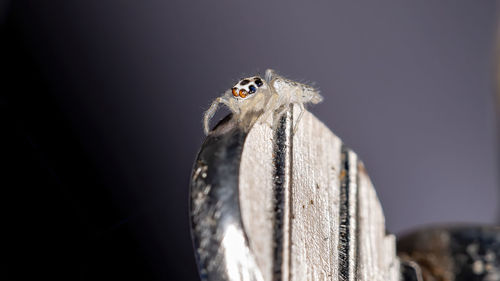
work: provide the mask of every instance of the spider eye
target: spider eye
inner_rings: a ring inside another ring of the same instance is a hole
[[[259,87],[261,87],[263,84],[262,80],[259,78],[258,77],[255,81],[255,84]]]
[[[239,91],[239,96],[242,98],[246,98],[248,93],[248,92],[242,89]]]
[[[253,94],[254,93],[256,92],[256,87],[252,85],[250,85],[249,88],[249,92]]]
[[[241,81],[240,84],[242,86],[243,86],[249,83],[250,81],[247,79],[245,79]]]
[[[232,92],[233,96],[237,97],[239,94],[238,95],[238,90],[236,88],[232,88]]]

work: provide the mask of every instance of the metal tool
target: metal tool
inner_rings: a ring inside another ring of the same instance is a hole
[[[386,234],[382,210],[373,187],[363,165],[355,153],[349,149],[322,123],[308,111],[303,115],[294,134],[294,113],[299,109],[291,108],[283,115],[269,118],[280,118],[278,126],[270,126],[268,122],[256,122],[248,131],[229,115],[206,137],[193,168],[191,183],[191,210],[192,234],[201,280],[253,280],[295,281],[312,280],[375,280],[394,281],[399,280],[399,261],[396,256],[394,235]]]

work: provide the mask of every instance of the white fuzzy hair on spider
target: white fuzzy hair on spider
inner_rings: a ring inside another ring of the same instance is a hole
[[[219,104],[223,104],[227,106],[239,123],[249,116],[249,113],[261,112],[261,120],[266,121],[273,112],[278,117],[288,109],[289,105],[293,104],[297,104],[300,110],[294,126],[294,133],[298,125],[305,110],[304,104],[310,103],[316,104],[324,100],[317,90],[310,86],[287,79],[279,75],[272,68],[265,71],[265,80],[259,76],[255,76],[242,79],[221,96],[215,99],[208,110],[204,113],[204,130],[206,135],[210,132],[209,124],[211,120],[218,108]]]

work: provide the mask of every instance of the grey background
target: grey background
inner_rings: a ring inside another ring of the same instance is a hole
[[[310,109],[363,159],[383,205],[388,229],[397,233],[431,223],[466,222],[494,223],[497,217],[498,189],[497,145],[494,108],[494,58],[497,17],[497,1],[485,1],[237,1],[115,1],[15,1],[0,5],[7,8],[0,15],[10,15],[8,19],[20,43],[39,70],[49,97],[95,172],[104,194],[102,205],[113,206],[116,217],[101,223],[103,229],[128,228],[144,255],[152,255],[155,265],[150,267],[156,277],[171,280],[195,280],[194,261],[189,234],[187,197],[190,170],[203,138],[201,117],[211,101],[240,78],[273,68],[293,79],[314,83],[325,97],[324,102]],[[92,201],[79,202],[92,210]]]

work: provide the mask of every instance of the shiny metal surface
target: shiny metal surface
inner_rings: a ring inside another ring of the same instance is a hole
[[[193,240],[201,279],[208,281],[238,281],[242,280],[297,281],[309,280],[354,281],[395,281],[399,279],[399,262],[396,257],[394,236],[386,233],[382,208],[364,166],[355,153],[349,149],[319,120],[307,110],[297,124],[297,131],[293,134],[296,107],[292,107],[281,116],[252,125],[261,112],[257,112],[243,125],[228,116],[206,137],[194,166],[191,182],[191,219]]]
[[[191,183],[191,193],[190,197],[192,233],[201,280],[225,280],[258,281],[264,280],[250,251],[248,240],[243,229],[238,199],[238,182],[239,166],[243,145],[247,134],[228,117],[206,138],[194,167]]]

